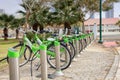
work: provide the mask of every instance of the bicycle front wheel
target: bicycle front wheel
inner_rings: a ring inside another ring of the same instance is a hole
[[[82,40],[79,40],[79,52],[80,54],[83,49]]]
[[[29,46],[23,44],[19,44],[13,47],[13,48],[19,52],[19,66],[21,67],[25,65],[29,60],[31,58],[31,54],[32,52]]]
[[[72,42],[69,42],[69,44],[68,48],[70,52],[72,60],[75,56],[76,54],[75,48]]]
[[[71,57],[70,52],[67,47],[68,46],[63,45],[65,44],[60,43],[60,64],[61,70],[63,70],[69,67],[71,63]],[[51,55],[47,55],[47,60],[50,65],[52,68],[56,68],[56,61],[55,57]],[[56,54],[55,51],[55,46],[53,44],[48,47],[48,51],[50,51]]]

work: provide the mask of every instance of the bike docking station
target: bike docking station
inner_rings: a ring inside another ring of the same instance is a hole
[[[85,49],[86,51],[88,48],[89,44],[88,40],[89,42],[89,34],[86,34],[85,38],[87,42],[87,45]]]
[[[47,63],[47,46],[43,44],[41,44],[39,48],[40,50],[40,55],[41,67],[40,71],[41,71],[40,75],[35,76],[42,79],[40,80],[48,80],[48,76]],[[32,74],[31,76],[33,76]],[[32,72],[32,71],[31,70],[31,72]]]
[[[65,38],[64,41],[65,42],[68,49],[70,50],[69,39],[67,38]],[[71,66],[72,65],[68,66],[71,67]]]
[[[76,57],[80,57],[79,50],[79,39],[77,38],[75,38],[76,44]]]
[[[55,48],[56,58],[55,56],[56,60],[56,71],[53,73],[48,75],[48,78],[53,79],[57,77],[62,76],[64,75],[62,71],[61,72],[60,61],[60,43],[58,41],[54,41]]]
[[[40,55],[41,65],[41,80],[47,80],[48,76],[48,75],[47,72],[48,74],[47,69],[47,61],[46,54],[47,46],[43,45],[40,45],[40,51],[41,57]]]
[[[9,80],[20,80],[20,76],[19,65],[19,59],[20,55],[19,54],[15,49],[11,48],[9,48],[8,51],[9,65]],[[40,55],[41,65],[41,80],[48,80],[47,67],[47,62],[46,53],[47,47],[45,45],[41,45],[40,48],[41,57]]]
[[[82,46],[82,49],[80,53],[83,53],[84,51],[83,44],[84,46],[83,42],[84,40],[84,36],[82,34],[80,37],[82,44],[81,42]]]
[[[11,48],[9,48],[8,51],[9,65],[9,80],[20,80],[19,66],[19,54],[15,49]]]
[[[79,50],[79,39],[77,38],[76,37],[74,41],[76,49],[76,54],[74,59],[72,60],[76,62],[78,60],[76,58],[80,57]]]

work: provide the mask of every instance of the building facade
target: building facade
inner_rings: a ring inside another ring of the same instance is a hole
[[[113,8],[105,12],[105,18],[114,18],[114,8],[115,10],[114,4],[111,4],[112,7]]]
[[[111,5],[113,8],[107,11],[102,11],[102,18],[120,18],[120,8],[119,10],[120,6],[120,2],[116,2],[118,3],[114,3]],[[93,16],[91,17],[92,19],[95,18],[99,18],[99,12],[95,12],[97,13],[94,13],[94,18]]]
[[[5,13],[4,9],[0,9],[0,15]]]
[[[116,24],[120,19],[118,18],[103,18],[102,21],[102,31],[105,32],[120,32],[120,27],[117,25]],[[98,25],[96,26],[99,33],[99,19],[90,19],[84,22],[85,26],[85,30],[87,31],[88,30],[92,31],[93,29],[94,24]]]

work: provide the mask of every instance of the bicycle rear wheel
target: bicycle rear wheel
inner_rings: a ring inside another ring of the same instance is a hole
[[[40,68],[41,64],[40,59],[40,50],[39,50],[31,57],[30,61],[32,61],[32,65],[31,63],[33,69],[37,70],[36,71]]]
[[[60,43],[60,60],[61,70],[63,70],[69,67],[71,63],[71,57],[69,49],[68,50],[67,46],[63,45],[65,44]],[[55,57],[51,56],[52,55],[47,55],[47,60],[49,64],[52,68],[56,68],[56,61]],[[48,51],[52,51],[51,52],[55,53],[55,46],[53,44],[48,47]]]

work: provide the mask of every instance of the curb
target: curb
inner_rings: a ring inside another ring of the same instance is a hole
[[[115,56],[114,61],[108,73],[105,78],[105,80],[114,80],[116,76],[116,74],[118,70],[120,57],[119,56],[120,54],[116,48],[114,48],[115,52],[114,50],[115,54]]]
[[[118,68],[114,78],[114,80],[120,80],[120,61],[119,62]],[[118,47],[116,49],[119,55],[120,55],[120,49],[119,49],[120,47]],[[120,58],[120,56],[119,57]],[[120,60],[120,59],[119,59]]]

